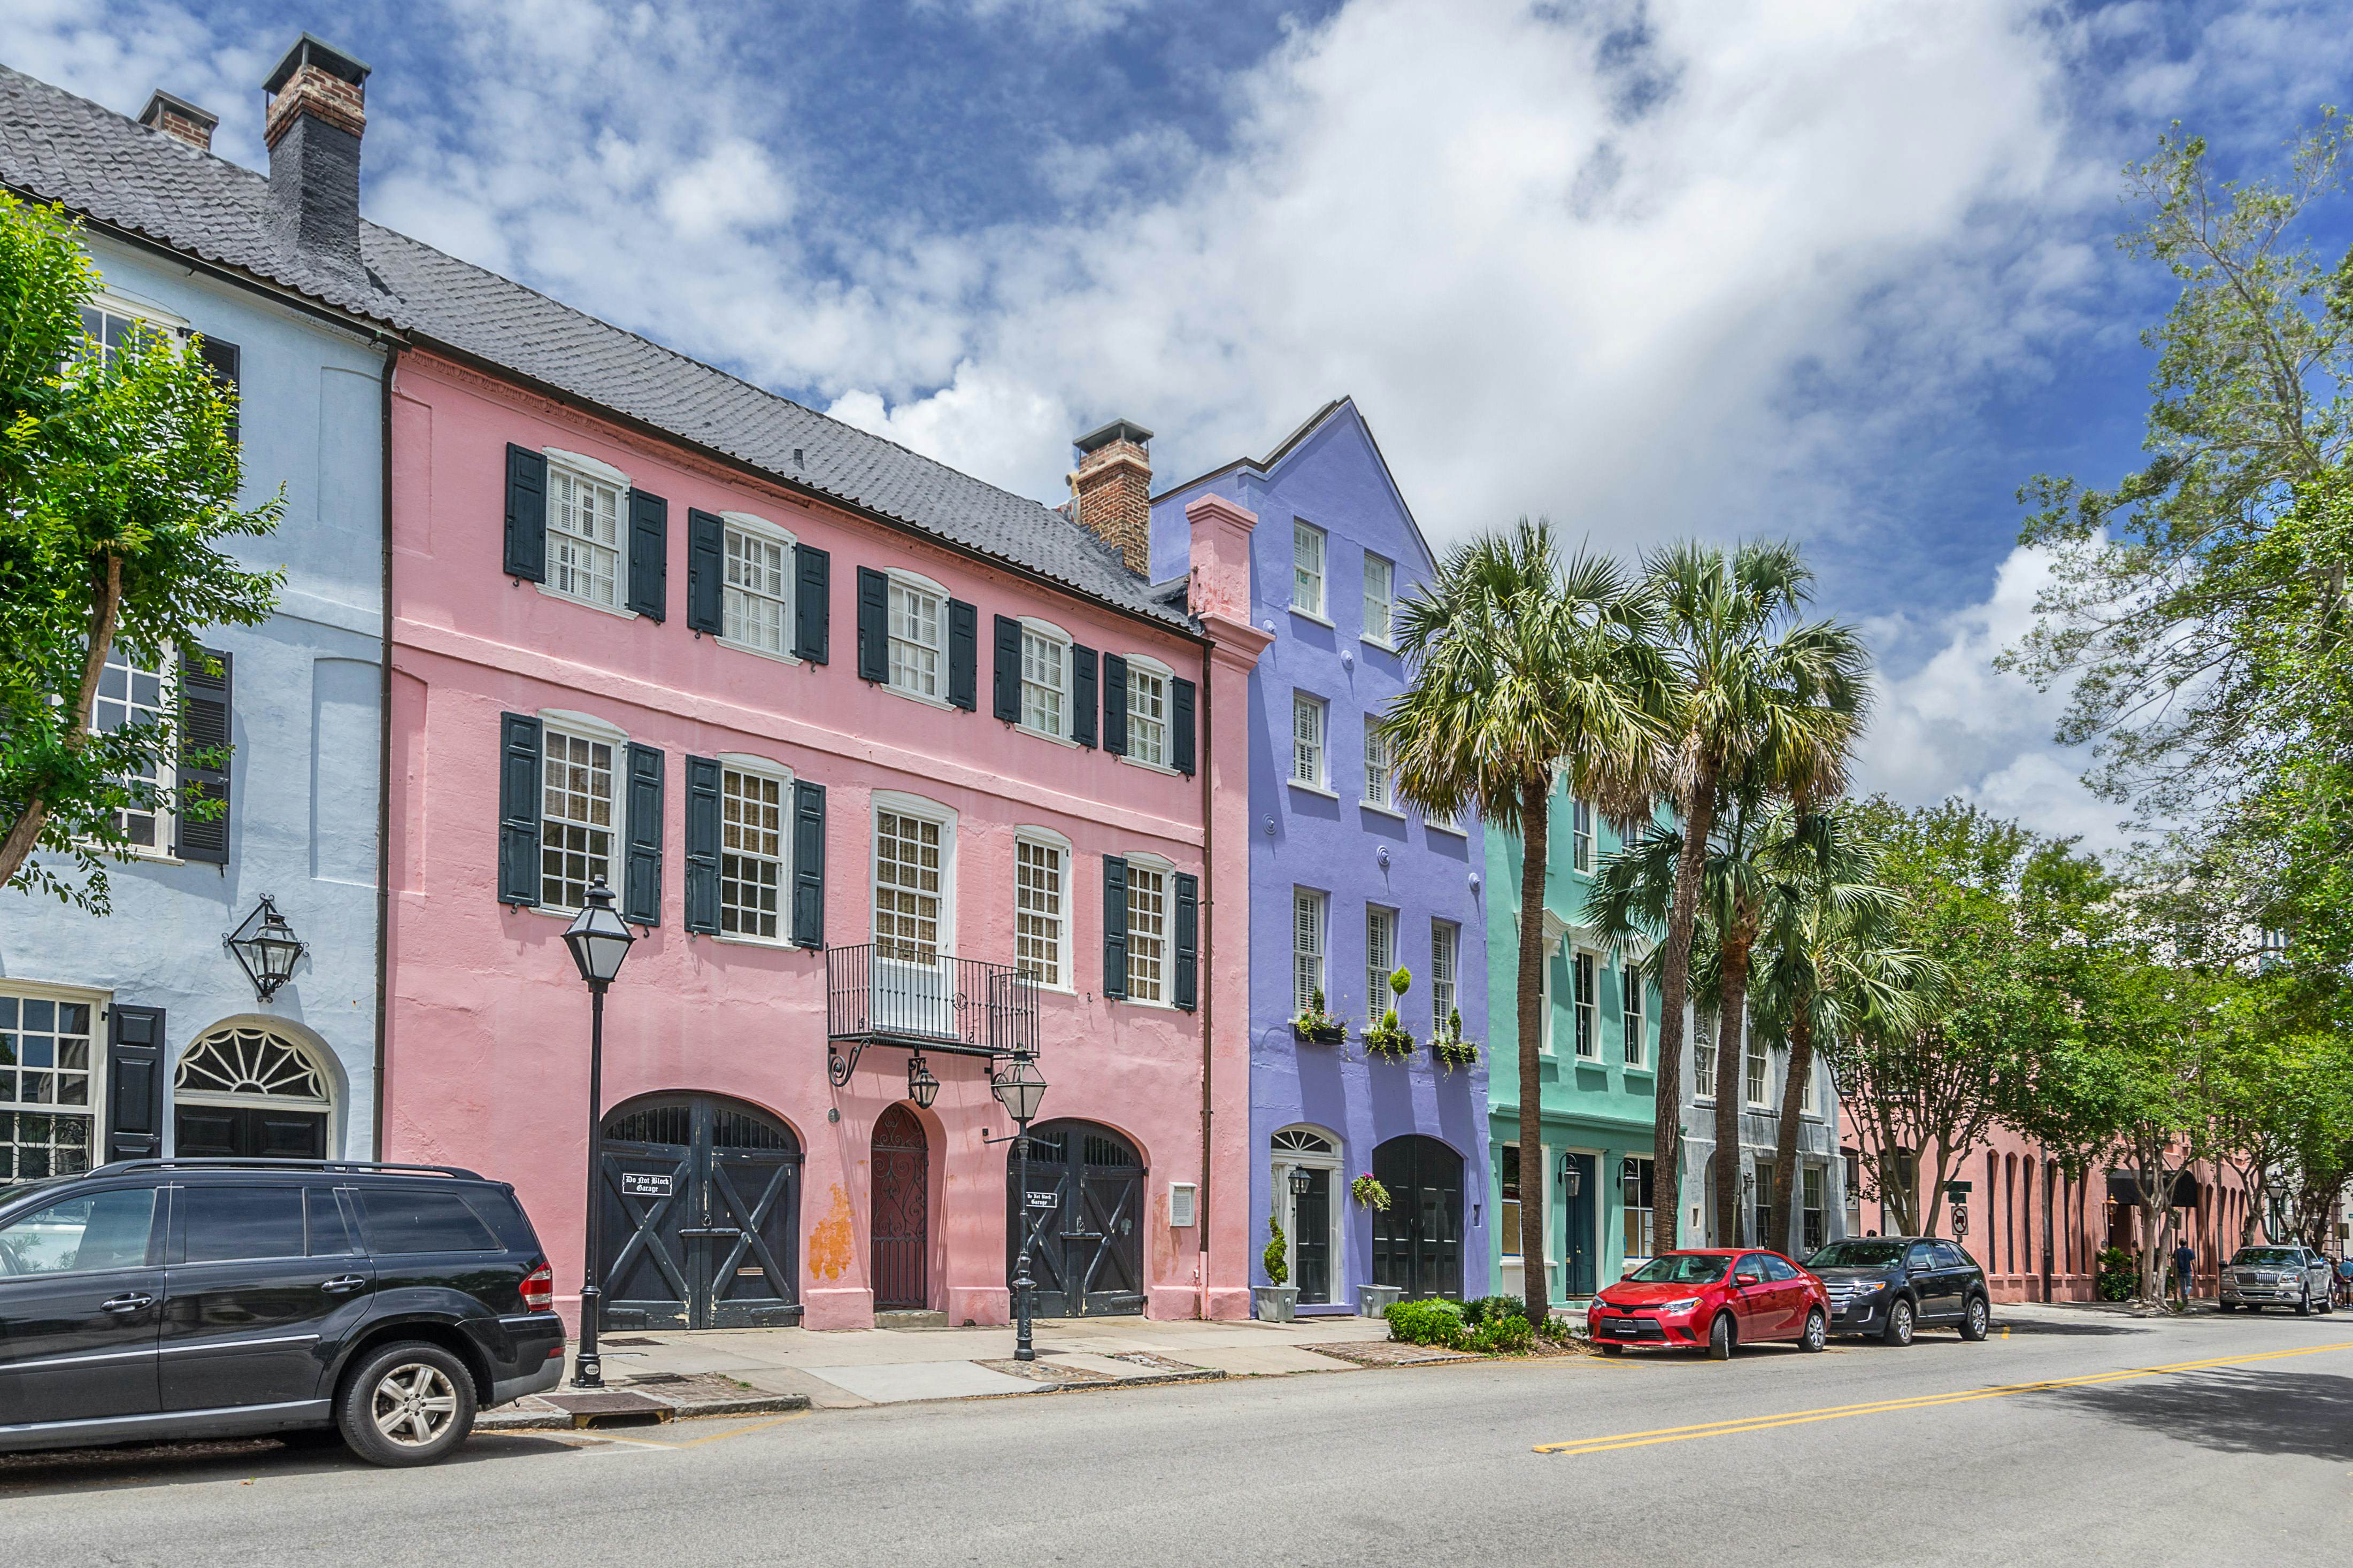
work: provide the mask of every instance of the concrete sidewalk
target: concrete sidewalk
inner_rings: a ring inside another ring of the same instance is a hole
[[[734,1384],[744,1397],[796,1396],[822,1408],[1219,1378],[1358,1370],[1365,1365],[1453,1357],[1407,1347],[1373,1351],[1388,1337],[1384,1321],[1336,1315],[1288,1324],[1108,1318],[1038,1321],[1032,1331],[1037,1361],[1016,1363],[1013,1328],[890,1328],[830,1331],[788,1329],[607,1333],[599,1342],[607,1385],[662,1396],[665,1388],[699,1396],[679,1401],[679,1415],[697,1414],[701,1398]],[[1351,1351],[1362,1360],[1324,1352],[1318,1345]]]

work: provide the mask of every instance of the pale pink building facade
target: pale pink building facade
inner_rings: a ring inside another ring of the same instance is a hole
[[[1248,1313],[1244,1184],[1247,1127],[1246,978],[1208,950],[1247,951],[1246,680],[1265,638],[1244,620],[1250,514],[1219,500],[1196,508],[1193,579],[1153,588],[1079,524],[681,361],[669,369],[723,417],[776,418],[784,431],[720,438],[681,414],[654,427],[641,365],[607,407],[587,374],[566,395],[459,351],[420,345],[399,360],[390,399],[392,594],[384,1159],[467,1165],[515,1182],[576,1312],[587,1158],[589,997],[560,940],[589,875],[602,873],[643,930],[607,1001],[603,1100],[610,1154],[599,1190],[608,1327],[867,1326],[880,1310],[936,1312],[951,1324],[1007,1321],[1013,1212],[1035,1216],[1042,1312],[1240,1317]],[[988,1061],[955,1046],[1033,1041],[1045,1094],[1029,1195],[1008,1190],[1008,1116],[990,1095]],[[933,1032],[935,1099],[921,1105],[906,1047],[872,1037]],[[557,328],[643,360],[649,346],[566,312]],[[912,501],[860,502],[853,482],[918,498],[952,523],[929,528]],[[997,536],[954,537],[973,509],[993,509]]]

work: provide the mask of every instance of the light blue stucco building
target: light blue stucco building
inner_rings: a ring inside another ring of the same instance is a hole
[[[351,185],[350,266],[316,235],[244,237],[259,266],[223,260],[222,250],[155,239],[200,217],[207,181],[250,178],[206,152],[210,116],[161,94],[140,125],[17,74],[0,70],[0,180],[22,197],[59,203],[79,218],[105,289],[90,323],[102,338],[132,324],[203,337],[216,374],[237,382],[247,504],[285,492],[285,518],[275,535],[232,542],[246,565],[285,570],[278,610],[264,625],[208,635],[221,669],[108,669],[100,721],[126,704],[179,711],[187,742],[232,743],[223,819],[181,826],[166,812],[134,825],[149,849],[110,871],[113,912],[100,919],[19,892],[0,892],[0,1183],[146,1154],[372,1156],[376,1145],[376,1102],[385,394],[389,340],[366,310],[329,304],[322,291],[359,300],[379,292],[356,269],[356,134],[341,168],[316,165],[317,137],[292,153],[279,198],[310,205]],[[266,895],[305,949],[290,979],[267,1000],[224,939],[259,912]]]
[[[1274,638],[1250,677],[1250,1205],[1254,1283],[1269,1283],[1260,1256],[1280,1218],[1299,1313],[1356,1310],[1366,1290],[1463,1299],[1486,1293],[1491,1263],[1486,1048],[1466,1065],[1441,1064],[1431,1044],[1459,1009],[1462,1039],[1487,1039],[1485,855],[1478,822],[1432,823],[1398,804],[1373,727],[1409,682],[1394,635],[1397,606],[1435,570],[1431,553],[1357,406],[1344,398],[1324,406],[1264,458],[1239,460],[1157,495],[1152,504],[1153,579],[1182,576],[1187,566],[1187,502],[1214,492],[1253,512],[1250,618]],[[1369,1050],[1364,1034],[1394,1002],[1410,1047],[1395,1058]],[[1318,989],[1345,1037],[1318,1039],[1293,1026]],[[1390,1191],[1392,1207],[1378,1214],[1351,1198],[1354,1179],[1369,1173]],[[1383,978],[1403,966],[1412,988],[1395,999]]]

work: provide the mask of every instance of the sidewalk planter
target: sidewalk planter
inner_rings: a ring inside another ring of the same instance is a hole
[[[1294,1321],[1298,1288],[1287,1286],[1252,1286],[1253,1317],[1261,1321],[1288,1324]]]
[[[1365,1284],[1358,1287],[1357,1316],[1374,1319],[1385,1318],[1388,1307],[1398,1302],[1401,1298],[1402,1287]]]

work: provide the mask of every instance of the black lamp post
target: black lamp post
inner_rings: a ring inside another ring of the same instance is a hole
[[[1009,1071],[992,1075],[992,1093],[1017,1123],[1017,1188],[1020,1194],[1019,1218],[1022,1233],[1012,1285],[1017,1296],[1017,1361],[1028,1362],[1035,1360],[1031,1320],[1031,1297],[1034,1287],[1029,1267],[1033,1226],[1029,1218],[1030,1195],[1028,1184],[1029,1147],[1026,1129],[1036,1115],[1048,1084],[1037,1074],[1030,1057],[1016,1056]]]
[[[637,937],[614,910],[614,896],[600,875],[591,882],[585,906],[565,932],[565,940],[592,997],[588,1155],[580,1339],[573,1386],[583,1389],[602,1389],[601,1363],[597,1351],[598,1320],[601,1312],[599,1197],[601,1154],[601,1046],[605,994]]]

